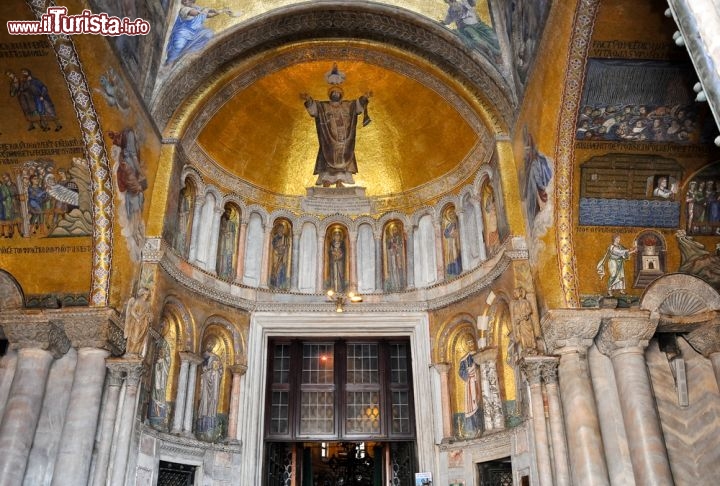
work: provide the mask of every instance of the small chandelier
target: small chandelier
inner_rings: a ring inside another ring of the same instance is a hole
[[[344,305],[349,302],[352,303],[358,303],[363,301],[363,297],[351,291],[346,294],[341,292],[336,292],[331,289],[327,291],[327,296],[328,300],[334,302],[336,307],[335,311],[338,313],[344,313]]]

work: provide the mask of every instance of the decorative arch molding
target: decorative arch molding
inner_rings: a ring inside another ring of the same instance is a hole
[[[433,223],[437,223],[438,213],[435,207],[429,206],[423,206],[425,207],[418,208],[413,214],[411,218],[412,225],[416,228],[419,224],[419,222],[424,216],[428,216],[432,219]]]
[[[219,327],[225,330],[230,338],[231,342],[226,341],[225,343],[228,348],[233,350],[232,360],[226,364],[231,365],[241,363],[245,355],[245,340],[237,327],[224,317],[219,315],[213,315],[208,317],[203,325],[201,333],[204,339],[209,330],[213,327]]]
[[[263,227],[268,224],[269,220],[269,214],[267,210],[263,207],[257,204],[248,205],[245,212],[242,216],[242,221],[247,223],[253,213],[258,215],[261,219]]]
[[[174,131],[172,125],[182,124],[186,120],[173,120],[174,113],[183,105],[178,105],[177,100],[192,99],[194,93],[203,92],[209,81],[232,67],[235,61],[245,60],[254,55],[263,53],[282,45],[305,40],[332,39],[340,37],[379,42],[390,45],[425,59],[442,71],[453,73],[460,83],[477,99],[482,101],[490,122],[501,132],[507,132],[513,118],[517,97],[495,64],[476,51],[468,50],[456,35],[434,22],[420,15],[393,7],[374,4],[349,4],[345,2],[324,2],[320,5],[309,2],[303,4],[286,7],[228,30],[219,36],[201,56],[180,65],[158,89],[151,100],[151,111],[155,120],[164,131]]]
[[[468,313],[461,313],[447,319],[439,328],[435,338],[436,344],[434,352],[434,362],[439,363],[449,362],[450,358],[448,350],[449,346],[460,333],[467,330],[477,339],[477,333],[475,329],[475,317]]]
[[[320,225],[320,233],[324,235],[329,227],[333,225],[338,224],[342,225],[346,228],[348,232],[357,232],[357,228],[355,223],[352,219],[347,216],[339,214],[335,214],[323,219]]]
[[[173,295],[169,295],[164,299],[163,306],[162,315],[169,314],[177,321],[182,332],[184,347],[181,351],[194,352],[196,349],[197,337],[196,328],[193,317],[188,311],[183,302]]]
[[[202,174],[194,167],[186,164],[183,168],[181,174],[181,178],[180,180],[184,187],[188,179],[190,179],[194,185],[197,193],[197,195],[204,194],[206,189]]]

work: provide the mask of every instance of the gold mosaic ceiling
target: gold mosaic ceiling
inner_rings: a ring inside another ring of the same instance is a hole
[[[373,93],[368,110],[373,122],[364,127],[358,122],[356,152],[359,171],[355,178],[357,185],[367,188],[367,196],[387,196],[414,189],[432,181],[440,181],[462,164],[476,165],[480,161],[472,160],[485,131],[478,115],[447,76],[416,60],[395,58],[368,45],[334,44],[330,41],[312,45],[301,45],[284,51],[293,61],[274,61],[263,77],[252,77],[247,70],[239,74],[224,89],[216,90],[214,101],[203,109],[212,113],[202,127],[195,128],[197,146],[216,164],[239,179],[271,193],[301,197],[315,181],[313,171],[318,145],[314,120],[307,113],[299,94],[305,92],[318,100],[326,100],[328,85],[324,77],[335,61],[347,77],[343,85],[346,99],[353,99],[368,91]],[[327,56],[328,49],[347,56]]]

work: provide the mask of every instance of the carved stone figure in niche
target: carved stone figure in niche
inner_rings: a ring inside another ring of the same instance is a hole
[[[461,345],[465,353],[458,364],[458,372],[460,377],[464,383],[464,390],[463,417],[458,431],[460,436],[465,438],[474,437],[481,432],[482,417],[481,414],[481,397],[480,374],[474,357],[476,352],[475,342],[471,335],[467,335]]]
[[[221,217],[218,250],[216,270],[219,277],[226,279],[234,279],[235,273],[235,258],[237,247],[238,237],[239,215],[236,209],[229,205],[225,209],[224,213]]]
[[[498,249],[500,244],[500,240],[498,228],[498,219],[494,192],[490,184],[486,182],[483,186],[482,191],[482,206],[481,206],[484,223],[484,233],[487,250],[490,254],[494,254]]]
[[[344,292],[347,286],[346,272],[347,264],[347,254],[345,236],[343,230],[336,226],[331,232],[326,251],[327,266],[327,270],[326,274],[328,279],[327,288],[337,292]]]
[[[535,333],[533,319],[532,321],[533,309],[531,304],[526,297],[526,290],[521,287],[516,287],[513,292],[513,300],[510,304],[510,308],[512,323],[512,328],[509,334],[510,339],[509,346],[511,349],[508,355],[515,357],[515,362],[522,357],[530,355],[538,355],[538,349],[537,337]]]
[[[443,240],[443,244],[445,271],[447,277],[451,277],[459,275],[463,272],[460,249],[460,239],[458,219],[455,210],[454,206],[450,205],[443,212],[442,222]]]
[[[271,250],[269,284],[270,288],[287,290],[290,285],[290,261],[292,246],[292,241],[290,224],[285,220],[277,220],[273,228],[271,239]]]
[[[215,440],[220,438],[221,433],[221,429],[218,417],[218,408],[223,367],[220,357],[212,351],[212,345],[208,344],[204,353],[202,366],[201,377],[200,400],[198,412],[198,422],[196,428],[200,438],[207,440]]]
[[[336,63],[332,69],[325,77],[330,86],[328,90],[329,101],[316,101],[306,93],[299,94],[309,114],[315,119],[319,148],[314,171],[314,175],[318,175],[316,185],[341,187],[345,184],[354,184],[353,174],[358,172],[355,151],[357,116],[363,115],[363,127],[370,123],[367,107],[372,93],[366,93],[355,100],[343,101],[344,92],[341,86],[345,78],[345,74],[338,70]]]
[[[187,257],[189,246],[189,238],[191,231],[193,211],[193,204],[194,192],[192,186],[186,185],[180,192],[179,196],[178,213],[177,228],[174,240],[174,246],[180,255]]]
[[[396,291],[404,289],[406,284],[405,244],[400,224],[396,222],[392,222],[385,227],[385,266],[384,279],[386,291]]]
[[[171,351],[169,346],[165,339],[160,338],[157,344],[156,357],[153,369],[153,385],[151,391],[151,398],[149,412],[148,414],[151,422],[155,425],[166,425],[166,420],[169,415],[167,408],[166,394],[170,365],[170,357]]]
[[[149,289],[145,287],[141,287],[137,292],[136,296],[129,299],[126,308],[125,321],[126,355],[131,355],[144,356],[145,352],[145,342],[148,331],[152,321],[152,312],[151,305],[149,301],[150,293]]]
[[[596,268],[597,272],[601,279],[605,277],[605,264],[607,261],[608,273],[607,293],[609,297],[613,297],[613,291],[618,290],[621,294],[625,294],[626,282],[625,284],[624,262],[630,259],[630,255],[637,251],[636,245],[631,249],[627,249],[621,244],[619,235],[614,235],[611,244],[607,249],[603,256],[597,264]]]

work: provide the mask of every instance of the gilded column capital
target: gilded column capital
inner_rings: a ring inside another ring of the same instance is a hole
[[[720,353],[720,322],[713,322],[701,326],[686,334],[685,338],[690,345],[699,353],[708,358],[715,353]]]
[[[556,309],[547,311],[540,322],[548,354],[561,354],[567,352],[585,352],[592,342],[600,326],[602,314],[597,310],[567,309]]]
[[[49,351],[56,359],[61,357],[69,350],[71,343],[64,331],[62,321],[55,319],[51,313],[41,310],[28,310],[22,309],[0,313],[0,323],[9,342],[11,349],[17,350],[25,348],[36,348]]]
[[[603,319],[600,328],[596,341],[598,349],[604,354],[610,356],[618,352],[635,348],[643,350],[647,346],[657,327],[657,322],[650,319],[649,315],[641,315],[633,316],[627,315],[627,316],[607,318]]]

